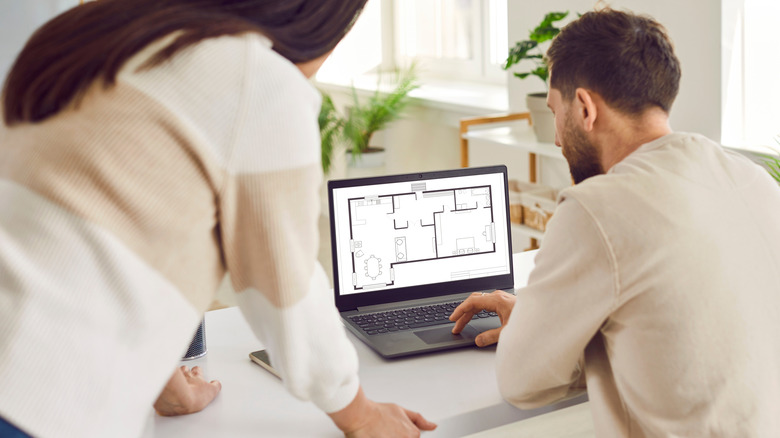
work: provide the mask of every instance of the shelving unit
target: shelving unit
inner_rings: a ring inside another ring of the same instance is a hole
[[[522,224],[511,223],[511,228],[516,231],[520,232],[525,235],[529,237],[538,241],[542,240],[544,236],[543,232],[533,228],[527,226]],[[529,249],[535,249],[534,247]]]
[[[561,149],[552,143],[541,143],[537,141],[530,124],[530,115],[526,112],[509,114],[463,119],[460,126],[461,162],[462,167],[469,167],[469,151],[470,143],[486,143],[505,147],[518,148],[529,153],[529,182],[537,182],[538,156],[544,156],[564,160]],[[544,237],[544,233],[536,229],[520,224],[511,223],[512,230],[517,231],[531,238],[531,249],[538,248],[538,242]],[[528,121],[527,125],[521,121]]]
[[[560,159],[564,159],[560,148],[551,143],[541,143],[537,142],[530,126],[525,127],[521,126],[504,126],[500,127],[470,130],[462,134],[462,139],[471,140],[476,140],[509,147],[520,148],[528,152],[541,156],[545,156]],[[466,162],[464,167],[468,167],[468,162]]]

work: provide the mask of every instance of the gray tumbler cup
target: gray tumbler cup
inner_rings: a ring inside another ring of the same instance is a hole
[[[185,360],[189,360],[199,358],[203,356],[207,353],[205,330],[205,319],[201,321],[201,322],[187,351],[182,359]]]

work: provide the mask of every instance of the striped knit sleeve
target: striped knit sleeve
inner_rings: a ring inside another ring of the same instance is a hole
[[[317,260],[318,244],[319,188],[322,181],[317,120],[320,96],[296,67],[265,47],[249,44],[247,48],[245,76],[241,84],[242,96],[225,166],[227,174],[219,201],[221,236],[225,259],[241,309],[253,330],[267,348],[289,391],[299,398],[312,401],[327,413],[343,409],[354,397],[358,391],[357,356],[343,329],[334,306],[328,279]]]

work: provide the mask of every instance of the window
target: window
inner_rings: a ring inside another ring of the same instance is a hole
[[[327,81],[339,76],[353,77],[373,71],[393,70],[416,62],[419,66],[419,74],[424,78],[473,81],[505,84],[507,74],[500,68],[508,52],[507,37],[506,0],[383,0],[368,3],[363,13],[350,33],[338,47],[319,74],[317,79]]]
[[[396,0],[395,5],[395,24],[396,64],[407,65],[414,61],[420,63],[424,72],[431,76],[439,78],[497,82],[504,80],[505,76],[499,65],[505,60],[507,51],[506,20],[506,0]]]
[[[722,113],[722,141],[725,145],[764,152],[768,152],[767,146],[780,147],[772,138],[780,134],[780,83],[776,80],[780,72],[780,57],[776,56],[780,32],[777,27],[777,19],[780,15],[780,3],[775,0],[723,0],[723,24]]]

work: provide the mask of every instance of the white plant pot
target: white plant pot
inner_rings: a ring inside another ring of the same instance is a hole
[[[346,152],[347,156],[347,165],[350,167],[359,169],[368,168],[377,168],[385,165],[386,155],[384,148],[374,147],[369,147],[369,149],[358,156],[354,156],[349,150]]]
[[[546,104],[547,93],[531,93],[526,96],[526,103],[531,116],[532,124],[537,141],[544,143],[554,143],[555,139],[555,133],[554,116],[552,112]]]
[[[374,147],[370,147],[368,151],[361,154],[356,158],[348,151],[346,154],[347,167],[346,178],[360,178],[377,176],[385,174],[385,163],[386,153],[383,148]]]

